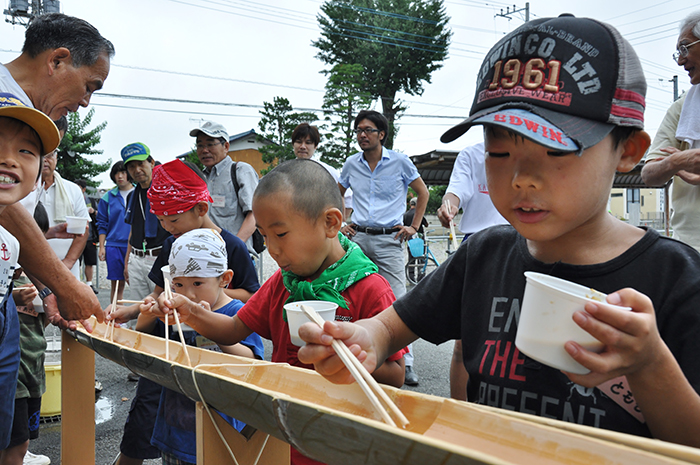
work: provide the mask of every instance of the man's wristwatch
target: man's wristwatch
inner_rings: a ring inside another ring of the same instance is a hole
[[[38,294],[42,301],[48,296],[52,294],[53,292],[47,287],[44,288],[38,292]]]

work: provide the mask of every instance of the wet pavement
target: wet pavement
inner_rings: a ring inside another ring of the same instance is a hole
[[[96,378],[102,385],[102,391],[96,395],[95,411],[96,431],[96,465],[111,465],[118,453],[124,424],[137,383],[127,379],[129,370],[96,354]],[[420,340],[413,344],[416,358],[414,367],[419,377],[419,385],[414,387],[404,386],[404,389],[445,397],[449,397],[449,366],[452,350],[452,342],[437,346]],[[34,453],[48,456],[53,464],[60,464],[60,448],[61,428],[60,417],[42,419],[39,438],[30,442],[29,450]],[[98,297],[104,309],[109,303],[109,283],[101,278]],[[269,277],[277,268],[276,264],[265,251],[263,259],[263,279]],[[440,262],[445,258],[445,241],[430,245]],[[130,300],[143,297],[131,295],[128,286],[123,297]],[[271,345],[264,339],[267,359],[271,353]],[[144,465],[159,464],[161,460],[146,460]],[[99,272],[101,277],[107,276],[104,264]]]

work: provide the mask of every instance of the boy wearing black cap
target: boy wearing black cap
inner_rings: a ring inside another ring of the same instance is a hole
[[[326,323],[324,331],[306,324],[299,333],[310,344],[299,350],[299,360],[314,364],[319,372],[335,382],[350,382],[351,378],[329,349],[331,336],[343,339],[349,347],[359,343],[365,365],[371,370],[388,354],[418,337],[437,343],[462,338],[464,364],[469,374],[467,397],[472,402],[691,445],[700,446],[700,364],[696,355],[700,349],[700,256],[689,246],[617,220],[606,211],[615,171],[631,171],[649,146],[649,136],[642,131],[645,81],[638,58],[628,43],[611,26],[592,20],[564,16],[532,20],[505,37],[491,49],[480,70],[471,116],[441,137],[444,143],[455,139],[473,125],[484,125],[488,189],[495,206],[512,226],[496,226],[471,236],[444,265],[381,314],[354,324]],[[572,316],[575,323],[606,345],[601,353],[594,353],[570,341],[564,347],[572,358],[592,371],[586,375],[569,374],[544,365],[520,353],[514,343],[525,284],[524,271],[545,273],[609,293],[607,303],[631,307],[631,312],[620,311],[601,304],[590,304]]]

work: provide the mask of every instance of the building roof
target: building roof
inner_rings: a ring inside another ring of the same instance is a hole
[[[456,159],[459,152],[455,151],[437,150],[432,151],[421,155],[415,155],[410,157],[413,162],[416,166],[422,178],[427,185],[448,185],[450,176]],[[658,186],[647,186],[642,179],[641,172],[644,162],[640,162],[629,173],[616,173],[613,188],[662,188],[666,185]]]

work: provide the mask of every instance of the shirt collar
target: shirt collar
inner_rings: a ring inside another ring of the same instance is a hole
[[[226,169],[230,171],[230,166],[233,162],[227,154],[220,162],[213,166],[211,170],[208,172],[215,172],[218,176],[222,171],[222,170]]]

